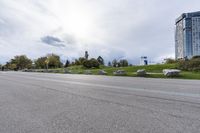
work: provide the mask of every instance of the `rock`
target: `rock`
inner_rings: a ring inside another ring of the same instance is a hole
[[[93,73],[89,70],[85,70],[84,73],[84,74],[91,75]]]
[[[99,75],[107,75],[107,72],[103,70],[100,70],[99,73]]]
[[[126,71],[122,70],[118,70],[112,73],[115,75],[120,75],[118,76],[122,75],[126,75]]]
[[[143,77],[147,75],[147,74],[145,69],[141,69],[137,70],[137,76],[139,76]]]
[[[174,77],[179,76],[179,75],[181,71],[177,69],[164,69],[163,72],[164,75],[168,77]]]

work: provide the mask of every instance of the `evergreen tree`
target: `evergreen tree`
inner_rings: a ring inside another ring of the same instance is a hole
[[[100,55],[97,59],[97,61],[98,61],[100,65],[104,65],[104,60]]]
[[[109,68],[110,67],[112,66],[112,65],[110,61],[108,63]]]
[[[85,59],[88,60],[89,55],[87,50],[86,52],[85,50]]]
[[[69,67],[70,63],[69,59],[68,61],[67,59],[64,67],[66,68]]]

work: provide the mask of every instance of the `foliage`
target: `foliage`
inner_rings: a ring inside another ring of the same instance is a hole
[[[116,59],[115,58],[112,62],[112,66],[115,67],[117,67],[117,63],[118,63]]]
[[[77,59],[75,59],[74,65],[81,65],[80,61]]]
[[[104,60],[100,55],[97,59],[97,61],[98,61],[100,65],[104,65]]]
[[[64,66],[65,68],[69,67],[70,63],[69,59],[68,61],[67,59],[66,62]]]
[[[48,54],[47,56],[43,57],[41,57],[35,60],[35,64],[36,68],[43,69],[47,68],[47,64],[48,66],[48,68],[59,68],[63,65],[62,64],[60,60],[60,57],[58,55],[54,54]]]
[[[128,65],[128,61],[125,59],[120,60],[119,63],[115,58],[112,62],[112,66],[115,67],[127,67]]]
[[[83,63],[86,59],[87,58],[81,57],[79,59],[80,65],[83,65]]]
[[[78,58],[80,59],[75,59],[74,65],[83,65],[83,62],[87,59],[83,57]]]
[[[200,58],[198,57],[193,57],[192,59],[188,60],[180,60],[178,63],[178,68],[182,70],[191,71],[200,71]]]
[[[200,59],[200,56],[193,56],[192,59],[198,59],[196,58]]]
[[[87,50],[86,52],[85,50],[85,59],[88,60],[89,55]]]
[[[10,62],[7,62],[6,65],[5,65],[7,69],[16,70],[21,70],[26,68],[29,69],[32,67],[32,63],[31,59],[27,58],[27,56],[25,55],[21,55],[19,56],[15,56],[14,59],[11,59]]]
[[[7,62],[5,66],[7,68],[5,69],[14,70],[18,70],[17,67],[17,65],[13,63],[9,62]]]
[[[86,68],[99,68],[99,64],[100,65],[98,61],[95,59],[93,58],[89,60],[85,60],[83,63],[83,66]]]
[[[47,55],[48,67],[51,68],[59,68],[63,65],[62,64],[60,60],[60,57],[58,55],[54,54],[49,54],[51,55]]]
[[[41,69],[45,69],[46,67],[46,63],[45,62],[47,59],[47,57],[41,57],[36,60],[35,61],[35,67]]]
[[[110,67],[112,66],[112,65],[110,61],[108,63],[109,68]]]
[[[168,64],[178,63],[176,62],[178,61],[170,58],[167,58],[166,60],[165,58],[165,63]]]
[[[119,63],[120,67],[127,67],[128,65],[128,61],[124,59],[122,60],[120,60]]]

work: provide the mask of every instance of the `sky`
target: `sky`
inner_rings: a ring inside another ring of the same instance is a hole
[[[32,59],[47,55],[49,53],[54,53],[61,56],[63,63],[66,59],[73,60],[81,56],[84,56],[84,51],[88,50],[90,59],[91,57],[97,58],[100,54],[106,61],[111,61],[114,59],[128,59],[130,63],[138,64],[141,56],[148,56],[149,62],[160,62],[165,58],[174,58],[175,54],[175,44],[174,40],[175,24],[175,19],[181,15],[182,13],[189,12],[199,11],[200,0],[0,0],[0,63],[4,63],[12,58],[16,55],[26,55]]]

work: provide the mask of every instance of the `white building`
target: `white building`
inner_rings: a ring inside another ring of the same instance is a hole
[[[140,65],[148,65],[148,61],[147,56],[142,56],[140,59]]]

